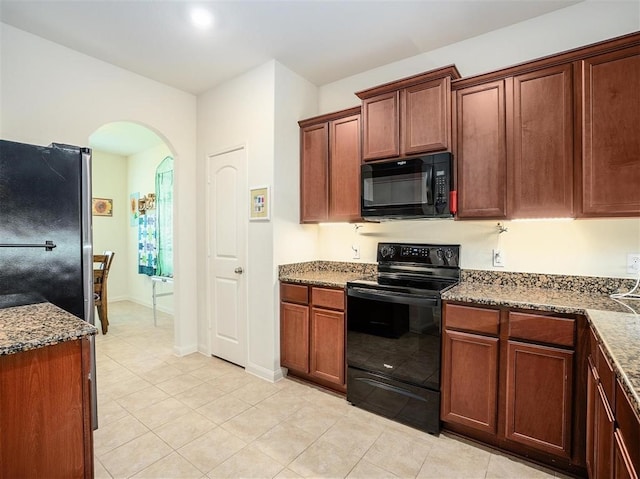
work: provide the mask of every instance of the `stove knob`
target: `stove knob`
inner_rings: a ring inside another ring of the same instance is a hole
[[[450,249],[446,249],[445,251],[445,255],[447,259],[451,259],[452,258],[454,254],[452,250]]]
[[[443,250],[439,248],[438,248],[436,252],[437,258],[441,260],[444,258],[445,254]]]
[[[382,257],[385,258],[391,256],[392,247],[387,246],[383,246],[380,251]]]

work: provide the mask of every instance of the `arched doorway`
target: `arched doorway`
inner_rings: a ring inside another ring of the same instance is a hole
[[[89,136],[89,145],[92,149],[92,197],[101,200],[110,200],[110,215],[93,215],[93,252],[112,251],[116,253],[109,276],[109,303],[127,301],[152,308],[156,302],[158,311],[174,315],[174,305],[172,282],[156,282],[152,280],[157,271],[158,233],[158,210],[156,200],[156,168],[168,158],[173,158],[172,149],[161,136],[148,127],[133,122],[119,121],[106,124],[97,129]],[[167,232],[166,221],[172,221],[172,215],[163,214],[163,231]],[[170,224],[168,231],[173,231]],[[167,211],[165,203],[163,211]]]

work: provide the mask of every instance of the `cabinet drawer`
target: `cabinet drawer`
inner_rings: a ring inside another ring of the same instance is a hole
[[[345,295],[343,289],[331,289],[315,287],[311,287],[311,301],[314,306],[344,311]]]
[[[539,315],[533,314],[509,312],[509,337],[571,347],[575,344],[575,319]]]
[[[287,283],[281,283],[280,288],[280,297],[281,301],[303,304],[308,304],[308,287],[304,285],[293,284]]]
[[[500,312],[497,310],[457,305],[445,304],[445,328],[457,329],[495,335],[497,335],[499,330],[499,322]]]

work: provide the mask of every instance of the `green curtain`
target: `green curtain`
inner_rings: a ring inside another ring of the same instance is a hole
[[[171,156],[167,156],[159,165],[156,170],[156,178],[155,182],[156,198],[157,228],[157,269],[156,276],[173,277],[173,193],[174,177],[173,164],[174,160]]]

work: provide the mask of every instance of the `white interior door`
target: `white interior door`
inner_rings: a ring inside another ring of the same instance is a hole
[[[208,255],[208,307],[211,341],[211,354],[244,367],[246,363],[246,275],[244,271],[246,264],[246,234],[248,215],[246,177],[246,149],[239,148],[208,157],[208,200],[207,217],[209,222]]]

